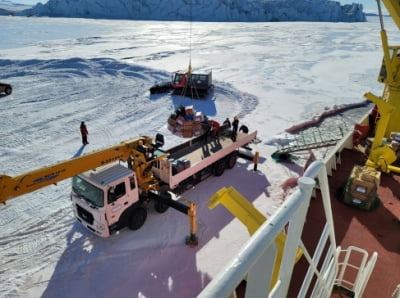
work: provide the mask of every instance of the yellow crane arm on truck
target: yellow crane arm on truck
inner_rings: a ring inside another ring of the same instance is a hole
[[[144,153],[138,150],[138,146],[143,144],[152,150],[154,145],[151,138],[144,136],[124,141],[117,145],[89,153],[82,156],[63,161],[53,165],[45,167],[22,174],[18,176],[12,177],[5,175],[0,175],[0,203],[4,203],[9,199],[28,193],[77,175],[84,172],[113,162],[120,161],[128,162],[128,166],[135,171],[139,185],[151,185],[150,181],[155,180],[151,171],[145,171],[149,164]]]

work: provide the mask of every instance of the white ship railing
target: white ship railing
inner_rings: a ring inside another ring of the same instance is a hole
[[[298,247],[302,249],[303,255],[308,262],[308,270],[297,294],[291,293],[291,296],[302,297],[330,297],[335,285],[349,289],[348,285],[343,285],[344,279],[344,274],[337,279],[339,268],[339,263],[338,259],[341,249],[337,248],[334,233],[334,228],[329,191],[327,167],[331,170],[330,166],[335,162],[314,161],[298,181],[298,188],[283,204],[278,211],[265,222],[248,241],[237,255],[205,288],[197,297],[210,298],[236,297],[235,290],[242,280],[246,280],[245,297],[255,298],[260,297],[287,297],[291,278],[294,267],[296,254]],[[326,222],[317,245],[312,256],[303,244],[301,237],[311,197],[317,182],[321,194]],[[361,273],[357,274],[357,278],[350,286],[350,290],[354,293],[354,297],[360,297],[377,259],[375,253],[369,263],[364,262],[358,269]],[[277,248],[274,240],[282,230],[288,231],[276,284],[271,284]],[[350,263],[345,261],[341,265],[341,274]],[[337,155],[330,155],[327,159],[338,159]],[[338,145],[339,152],[347,145]]]

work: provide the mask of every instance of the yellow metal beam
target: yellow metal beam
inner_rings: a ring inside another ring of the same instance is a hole
[[[225,186],[212,196],[209,200],[209,209],[214,209],[217,205],[221,204],[227,209],[245,225],[250,235],[253,235],[256,230],[266,221],[266,217],[264,216],[250,203],[238,192],[232,187],[226,188]]]
[[[380,98],[369,92],[364,94],[364,97],[371,101],[377,105],[380,116],[377,128],[376,129],[374,140],[371,149],[373,150],[378,147],[382,146],[382,141],[386,133],[386,129],[387,127],[392,113],[395,109],[395,107],[384,101]]]
[[[400,30],[400,4],[398,0],[382,0],[387,10],[391,16],[394,22]],[[381,0],[376,0],[379,1]]]
[[[224,187],[214,194],[209,200],[209,209],[214,209],[217,205],[221,204],[244,224],[248,230],[249,234],[252,235],[256,232],[256,230],[268,219],[262,214],[247,200],[234,188],[232,186],[228,188]],[[286,235],[282,231],[275,240],[278,250],[277,256],[276,257],[271,286],[276,283],[278,276],[283,254],[286,239]],[[297,262],[302,256],[302,250],[298,248],[295,261]]]

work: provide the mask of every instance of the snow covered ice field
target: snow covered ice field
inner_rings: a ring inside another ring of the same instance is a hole
[[[285,179],[301,175],[301,168],[295,165],[277,164],[269,157],[276,149],[272,140],[291,126],[320,114],[328,107],[362,101],[364,92],[371,91],[380,94],[382,86],[376,82],[381,56],[378,19],[371,17],[367,23],[194,23],[176,22],[149,22],[48,18],[0,17],[0,81],[11,83],[14,89],[11,96],[0,95],[0,174],[14,176],[141,135],[153,137],[158,131],[165,135],[167,148],[183,140],[169,134],[166,123],[168,115],[180,105],[192,104],[211,118],[220,121],[235,115],[252,130],[257,130],[261,142],[253,148],[262,155],[257,172],[253,171],[253,165],[247,161],[239,160],[235,168],[225,172],[222,177],[211,177],[181,196],[198,204],[199,246],[195,248],[185,247],[184,240],[189,231],[189,218],[171,209],[161,215],[150,209],[146,223],[140,230],[133,232],[127,229],[105,240],[93,235],[75,221],[69,201],[70,184],[68,180],[9,201],[0,208],[0,297],[195,297],[249,238],[246,229],[221,206],[211,211],[207,208],[207,200],[222,187],[233,186],[267,216],[279,207],[286,194],[280,186]],[[168,79],[171,72],[187,68],[190,55],[194,71],[213,71],[214,94],[206,100],[185,100],[178,96],[149,94],[149,86]],[[79,125],[82,120],[88,125],[90,146],[81,147]],[[390,36],[395,27],[387,17],[386,26]]]

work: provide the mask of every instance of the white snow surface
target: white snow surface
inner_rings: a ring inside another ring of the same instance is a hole
[[[257,130],[261,142],[253,147],[262,156],[256,172],[250,162],[241,160],[221,177],[211,177],[185,193],[179,199],[187,199],[197,204],[199,245],[195,248],[185,246],[184,241],[189,232],[189,218],[171,208],[164,214],[157,213],[150,207],[147,221],[141,229],[134,232],[126,229],[108,238],[101,238],[88,231],[74,220],[69,197],[70,179],[8,201],[6,205],[0,207],[0,297],[195,297],[249,239],[246,228],[222,206],[208,210],[208,199],[223,187],[233,186],[267,217],[280,206],[287,193],[280,187],[284,180],[302,174],[301,165],[276,163],[270,156],[276,149],[273,139],[287,128],[318,115],[329,107],[362,101],[365,91],[380,93],[381,87],[376,80],[381,61],[378,18],[372,18],[366,23],[212,23],[160,22],[46,18],[0,17],[0,81],[11,83],[14,89],[10,96],[0,95],[0,174],[13,176],[112,145],[140,135],[154,136],[159,131],[166,136],[166,148],[184,141],[170,134],[166,125],[169,114],[180,105],[191,104],[218,122],[235,115],[252,130]],[[191,100],[165,94],[149,96],[149,86],[169,78],[171,72],[187,68],[190,56],[194,71],[213,71],[215,92],[206,100]],[[79,125],[82,120],[88,125],[90,146],[81,147]],[[388,34],[395,29],[393,23],[387,23]]]
[[[33,8],[17,13],[20,15],[37,16],[102,18],[146,20],[192,21],[243,21],[247,22],[258,21],[317,21],[354,22],[365,21],[362,4],[355,3],[342,5],[338,1],[322,0],[305,0],[301,1],[295,0],[235,0],[231,1],[221,0],[215,1],[205,0],[201,1],[173,0],[166,1],[160,0],[141,0],[137,1],[125,0],[50,0],[44,4],[38,3]]]

